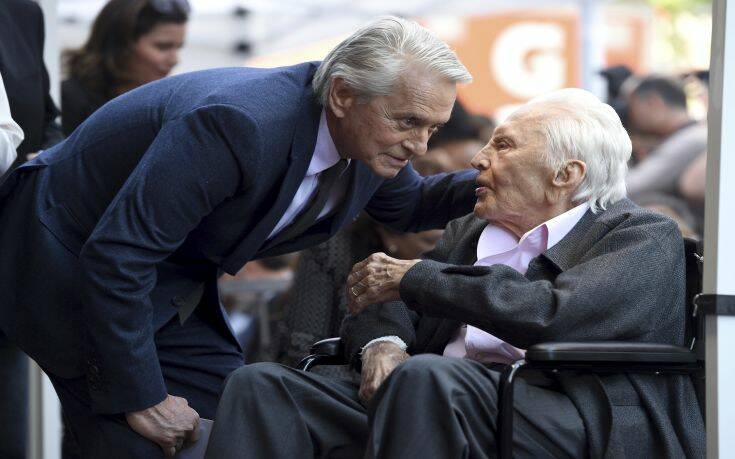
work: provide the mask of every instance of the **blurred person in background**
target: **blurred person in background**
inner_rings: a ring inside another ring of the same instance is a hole
[[[12,170],[43,149],[49,148],[63,139],[61,128],[56,121],[58,110],[51,97],[48,73],[43,58],[45,34],[43,13],[38,4],[29,0],[0,0],[0,69],[11,115],[23,133],[23,140],[13,152],[15,160],[9,170]],[[25,458],[27,435],[28,371],[28,358],[8,341],[0,330],[0,423],[3,427],[0,433],[0,457],[7,459]],[[0,169],[0,183],[4,180]]]
[[[608,98],[613,96],[613,94],[617,94],[616,99],[612,99],[615,103],[611,104],[620,118],[631,139],[632,147],[632,155],[629,163],[629,167],[633,167],[648,156],[651,151],[660,144],[661,140],[660,136],[636,131],[631,128],[628,105],[631,94],[644,77],[638,75],[632,74],[623,79],[624,70],[613,72],[607,76],[604,69],[601,73],[608,80],[608,84],[614,85],[619,83],[619,87],[611,92],[609,85],[608,88]]]
[[[24,134],[21,128],[12,118],[9,104],[2,77],[0,73],[0,177],[7,170],[8,170],[17,157],[16,149],[24,139]]]
[[[629,124],[627,102],[622,89],[624,84],[633,73],[626,65],[617,65],[605,68],[598,73],[606,80],[607,88],[607,92],[606,101],[617,113],[624,127],[628,128]]]
[[[59,112],[50,94],[50,86],[48,74],[43,58],[45,36],[44,21],[42,10],[37,3],[29,0],[1,0],[0,5],[0,67],[12,117],[22,129],[25,135],[24,140],[17,149],[17,157],[10,170],[21,164],[41,150],[49,148],[62,140],[63,136],[60,125],[56,122]]]
[[[705,202],[706,180],[706,173],[707,151],[702,151],[695,160],[690,163],[682,174],[678,184],[678,194],[687,201],[690,207],[697,213],[699,218],[703,219]],[[709,70],[698,70],[692,72],[686,76],[687,87],[693,95],[694,103],[698,105],[700,114],[705,118],[708,110],[709,82]],[[703,234],[703,221],[700,230]]]
[[[450,119],[429,141],[428,146],[429,151],[426,156],[413,159],[413,164],[417,171],[423,175],[459,170],[468,168],[473,157],[487,142],[491,136],[496,123],[490,118],[468,112],[458,100],[454,105]],[[441,155],[445,155],[449,163],[438,169],[432,169],[433,166],[441,165]]]
[[[692,161],[706,149],[707,135],[707,125],[691,118],[687,111],[687,99],[681,82],[672,78],[653,75],[642,79],[628,96],[628,105],[631,135],[640,134],[658,137],[659,143],[629,171],[627,182],[629,196],[634,200],[637,195],[646,192],[659,192],[678,195],[678,183],[683,172]]]
[[[134,88],[167,76],[178,63],[178,51],[183,46],[190,9],[187,0],[110,0],[102,9],[94,21],[88,40],[81,48],[64,52],[64,61],[68,78],[62,84],[62,124],[64,133],[68,135],[95,111],[109,100]]]
[[[701,155],[707,150],[707,123],[693,119],[687,109],[687,97],[682,79],[665,76],[651,75],[639,80],[629,94],[628,99],[631,139],[640,136],[657,139],[656,144],[644,155],[640,156],[636,164],[630,168],[627,180],[628,194],[634,202],[646,194],[646,206],[655,210],[649,197],[654,196],[669,195],[678,200],[683,200],[679,184],[685,171]],[[702,233],[704,209],[703,201],[699,202],[695,201],[685,201],[695,218],[692,230],[697,233]],[[687,215],[672,215],[678,222],[687,221]],[[675,209],[669,205],[670,198],[660,203],[664,208]],[[684,225],[682,229],[685,233],[688,228]]]
[[[678,185],[679,194],[694,208],[703,211],[705,203],[706,185],[706,171],[707,153],[703,152],[689,165],[680,178]]]
[[[688,97],[688,110],[691,116],[696,119],[705,119],[707,115],[709,100],[709,70],[694,70],[681,75],[685,90]]]

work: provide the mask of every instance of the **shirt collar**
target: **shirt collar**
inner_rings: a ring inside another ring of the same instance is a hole
[[[320,120],[316,143],[313,155],[307,170],[306,176],[313,176],[329,168],[337,163],[341,158],[330,134],[326,119],[326,113],[322,109]]]
[[[498,225],[488,224],[480,235],[477,248],[477,259],[481,260],[485,258],[507,252],[521,246],[526,241],[531,242],[535,245],[539,242],[538,238],[546,237],[546,243],[541,252],[549,249],[555,245],[568,234],[571,230],[581,219],[589,208],[589,204],[585,202],[541,224],[527,232],[519,239],[510,231]]]

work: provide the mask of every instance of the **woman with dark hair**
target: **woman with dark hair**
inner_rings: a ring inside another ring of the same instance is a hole
[[[62,83],[62,124],[64,133],[68,135],[91,114],[109,100],[125,92],[147,83],[167,76],[178,61],[178,50],[182,47],[190,8],[188,0],[110,0],[103,8],[94,21],[90,35],[86,43],[79,49],[67,51],[63,57],[68,79]]]

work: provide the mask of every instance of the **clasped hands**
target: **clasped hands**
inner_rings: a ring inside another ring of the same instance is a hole
[[[401,280],[407,271],[421,260],[402,260],[393,258],[381,252],[372,254],[364,260],[354,265],[351,272],[347,278],[347,287],[348,309],[353,314],[357,314],[371,304],[381,303],[400,299],[399,289]]]

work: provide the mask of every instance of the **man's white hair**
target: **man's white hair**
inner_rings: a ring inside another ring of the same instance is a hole
[[[575,203],[587,200],[592,211],[596,212],[621,199],[626,196],[626,184],[627,164],[630,158],[632,149],[631,141],[616,112],[611,106],[602,102],[590,92],[575,88],[567,88],[549,93],[532,99],[520,110],[533,109],[546,114],[542,128],[547,140],[546,161],[555,170],[560,170],[567,161],[574,159],[583,161],[587,167],[585,176],[574,197]]]
[[[355,90],[363,101],[378,96],[390,94],[401,75],[410,65],[418,64],[451,82],[458,83],[469,83],[473,78],[448,45],[427,29],[412,21],[390,16],[379,19],[361,28],[331,51],[321,63],[313,79],[313,87],[322,104],[326,105],[332,81],[336,77],[341,77],[349,87]]]

